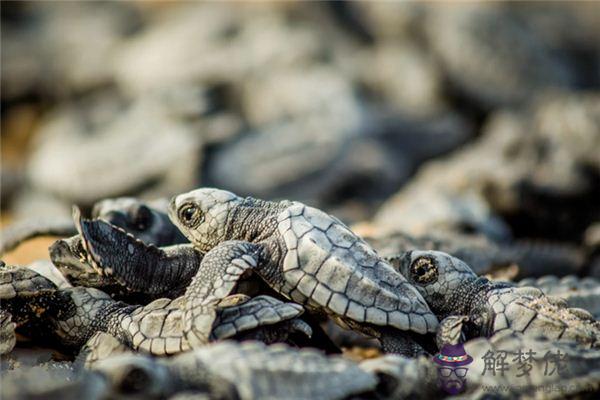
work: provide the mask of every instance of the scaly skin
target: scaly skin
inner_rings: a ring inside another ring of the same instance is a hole
[[[396,271],[382,259],[362,240],[337,219],[318,210],[295,202],[271,202],[250,198],[241,198],[229,192],[215,189],[200,189],[174,197],[170,204],[169,216],[199,251],[210,251],[232,240],[243,241],[261,250],[255,271],[270,287],[280,294],[315,311],[328,314],[341,324],[372,334],[377,330],[382,336],[388,326],[393,332],[410,331],[422,334],[435,331],[438,322],[419,293]]]
[[[21,332],[36,339],[46,339],[51,336],[50,342],[68,350],[79,349],[97,332],[106,332],[133,349],[160,355],[171,354],[186,350],[196,345],[201,346],[212,340],[227,338],[268,325],[272,325],[295,318],[303,312],[301,307],[292,303],[285,303],[267,296],[252,298],[232,299],[228,290],[208,280],[191,286],[190,296],[207,291],[206,300],[200,304],[193,302],[197,297],[181,297],[175,300],[159,299],[145,306],[135,306],[117,301],[97,289],[80,287],[59,289],[49,280],[26,268],[5,268],[0,273],[2,309],[12,314]],[[291,329],[310,335],[310,329],[306,326],[287,326]],[[186,326],[187,321],[195,326]]]
[[[485,336],[489,337],[500,331],[507,330],[522,332],[527,335],[538,335],[557,340],[574,340],[585,346],[596,347],[600,345],[600,325],[587,311],[574,308],[567,308],[565,302],[545,296],[540,290],[532,287],[515,287],[507,283],[495,282],[479,277],[463,262],[445,253],[434,251],[410,251],[399,256],[391,261],[422,294],[441,321],[440,328],[450,330],[437,335],[439,339],[455,338],[449,342],[461,341],[456,333],[456,324],[461,325],[455,318],[459,316],[466,316],[469,321],[463,321],[462,328],[467,337]],[[454,323],[446,323],[442,320],[448,317],[454,318]]]
[[[337,356],[328,357],[316,351],[307,349],[297,350],[284,345],[275,345],[267,346],[258,342],[220,342],[166,359],[150,358],[139,355],[126,355],[98,361],[93,368],[107,377],[115,397],[122,393],[124,388],[137,387],[136,391],[131,393],[146,399],[151,390],[161,389],[159,395],[167,397],[178,392],[191,391],[198,393],[207,392],[211,398],[217,397],[214,392],[215,388],[229,388],[236,392],[239,399],[274,399],[279,398],[302,399],[341,399],[373,390],[377,382],[373,375],[362,370],[352,362]],[[148,385],[123,385],[123,382],[148,382]],[[136,377],[132,373],[132,369],[137,372]]]
[[[74,208],[74,220],[81,238],[83,247],[92,267],[101,275],[111,277],[130,291],[163,297],[175,298],[183,292],[197,272],[203,259],[203,254],[197,251],[190,245],[176,245],[160,249],[152,245],[147,245],[124,230],[102,220],[89,221],[82,218],[78,209]],[[93,246],[90,242],[87,238],[93,238]],[[127,249],[127,251],[115,251],[115,249]]]

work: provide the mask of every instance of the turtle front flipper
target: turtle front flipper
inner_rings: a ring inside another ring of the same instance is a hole
[[[220,301],[230,295],[243,275],[256,267],[264,260],[264,249],[261,245],[240,241],[225,241],[207,253],[201,263],[197,273],[188,287],[185,294],[184,333],[192,347],[199,346],[207,343],[217,314],[216,308]]]
[[[192,245],[177,245],[164,248],[158,248],[153,245],[146,244],[121,228],[99,219],[93,220],[87,220],[82,218],[78,210],[74,208],[74,218],[85,249],[91,260],[91,264],[100,274],[111,277],[132,291],[154,295],[176,297],[188,284],[199,268],[202,258],[202,254],[195,250]]]
[[[466,340],[465,332],[466,324],[469,320],[469,317],[465,316],[449,316],[442,320],[439,325],[436,335],[436,344],[440,350],[444,344],[457,345],[455,344],[464,343]]]

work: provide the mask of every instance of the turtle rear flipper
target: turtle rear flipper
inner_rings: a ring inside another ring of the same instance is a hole
[[[210,337],[215,340],[221,340],[233,337],[256,328],[264,328],[267,326],[278,325],[285,321],[293,320],[301,315],[305,311],[300,305],[293,303],[287,303],[269,296],[258,296],[242,304],[232,307],[220,309],[219,313],[214,323],[214,328]],[[312,329],[306,324],[306,326],[291,326],[288,328],[303,328],[309,338],[312,333]],[[286,328],[274,326],[272,336],[276,336],[278,331]],[[286,335],[282,331],[281,335]]]
[[[126,287],[132,291],[161,296],[176,297],[189,283],[199,268],[203,256],[190,245],[177,245],[165,248],[158,248],[153,245],[146,244],[121,228],[99,219],[93,220],[87,220],[81,217],[79,210],[74,208],[74,218],[82,239],[83,246],[89,256],[92,265],[100,274],[112,277]]]

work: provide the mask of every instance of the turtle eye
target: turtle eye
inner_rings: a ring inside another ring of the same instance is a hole
[[[429,257],[418,257],[411,265],[410,270],[412,278],[414,281],[420,284],[428,284],[437,280],[438,276],[438,269],[433,259]]]
[[[200,210],[193,204],[189,204],[182,207],[179,215],[182,222],[187,226],[191,227],[201,222],[202,219],[200,214]]]

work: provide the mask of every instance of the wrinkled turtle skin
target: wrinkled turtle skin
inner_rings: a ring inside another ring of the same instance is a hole
[[[468,398],[542,398],[546,399],[575,398],[593,398],[595,391],[600,390],[600,349],[584,349],[573,342],[556,341],[533,337],[516,332],[503,331],[489,338],[477,338],[464,343],[465,352],[473,358],[473,362],[467,365],[466,386],[464,395]],[[438,381],[438,366],[429,357],[410,358],[390,354],[379,358],[364,361],[360,364],[361,368],[376,375],[378,379],[377,393],[381,399],[426,399],[447,397],[447,393],[443,391]],[[501,356],[504,351],[508,354],[506,360],[508,367],[502,374],[497,368],[495,376],[488,365],[486,370],[485,359],[491,356]],[[531,360],[527,364],[532,367],[527,374],[520,363],[513,358],[520,352],[524,354],[533,351]],[[550,371],[557,366],[551,360],[560,353],[562,361],[560,373]]]
[[[328,357],[317,351],[308,349],[297,350],[282,344],[267,346],[262,343],[252,341],[240,343],[227,341],[210,345],[166,359],[151,358],[140,355],[123,355],[99,361],[92,368],[106,376],[110,385],[118,394],[125,389],[136,389],[134,393],[140,396],[169,396],[179,392],[209,392],[211,398],[268,399],[284,398],[289,399],[343,399],[353,395],[369,392],[375,388],[376,380],[373,375],[362,370],[355,363],[337,356]],[[237,397],[232,398],[232,390]]]
[[[385,350],[414,354],[421,350],[417,344],[407,337],[406,331],[421,334],[436,331],[438,321],[422,297],[403,276],[377,255],[373,249],[336,218],[297,202],[271,202],[250,198],[241,198],[230,192],[208,188],[196,190],[174,197],[170,203],[169,216],[198,250],[205,252],[240,243],[251,251],[248,255],[257,260],[254,271],[275,291],[315,312],[326,313],[341,324],[380,338]]]
[[[59,289],[50,281],[28,268],[3,268],[0,274],[0,296],[3,311],[11,314],[20,333],[37,341],[69,351],[78,350],[97,332],[106,332],[133,349],[160,355],[177,353],[190,348],[185,329],[202,333],[205,340],[202,344],[215,340],[233,337],[243,332],[249,338],[250,330],[283,322],[280,336],[275,329],[268,335],[258,335],[274,341],[284,340],[295,333],[310,336],[312,332],[309,326],[300,321],[294,324],[285,322],[302,314],[302,307],[292,303],[285,303],[267,296],[260,296],[250,299],[246,296],[238,295],[219,297],[213,293],[208,294],[204,301],[189,307],[186,303],[196,301],[196,298],[160,299],[145,306],[130,305],[113,299],[98,289],[80,287]],[[185,325],[186,311],[196,318],[191,322],[198,323],[190,327]]]
[[[497,332],[508,330],[521,332],[527,335],[543,336],[556,340],[574,340],[582,345],[596,347],[600,346],[600,325],[589,312],[576,308],[568,308],[564,300],[545,296],[540,289],[529,287],[516,287],[510,283],[494,282],[482,277],[478,277],[465,263],[445,253],[434,251],[409,251],[399,256],[391,261],[421,293],[441,321],[437,337],[438,345],[463,341],[463,335],[469,338],[480,336],[490,337]]]

